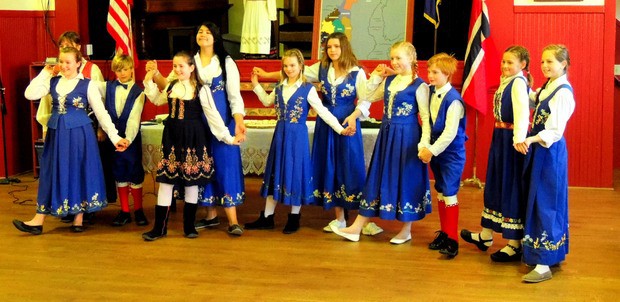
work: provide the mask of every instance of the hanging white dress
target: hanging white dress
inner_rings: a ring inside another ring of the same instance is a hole
[[[241,38],[240,52],[248,54],[270,54],[271,36],[271,22],[277,20],[276,0],[244,0],[244,13]]]

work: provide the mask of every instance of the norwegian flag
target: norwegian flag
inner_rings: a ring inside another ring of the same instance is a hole
[[[116,52],[120,51],[124,54],[132,55],[135,63],[137,59],[135,55],[135,49],[132,35],[131,18],[131,5],[133,5],[133,0],[110,0],[107,22],[107,30],[116,42]]]
[[[499,58],[497,51],[493,42],[490,38],[490,24],[488,11],[485,0],[473,0],[470,20],[469,33],[469,37],[466,51],[463,76],[463,84],[461,93],[465,103],[472,107],[482,114],[486,114],[487,110],[487,92],[492,83],[496,83],[499,79],[500,72],[499,67]]]

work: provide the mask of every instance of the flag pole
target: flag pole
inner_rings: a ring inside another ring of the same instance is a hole
[[[473,186],[477,186],[480,189],[484,188],[484,186],[481,181],[477,176],[477,150],[478,128],[478,112],[476,109],[475,114],[475,121],[474,136],[473,165],[473,174],[471,178],[468,178],[464,180],[464,184],[468,184]]]

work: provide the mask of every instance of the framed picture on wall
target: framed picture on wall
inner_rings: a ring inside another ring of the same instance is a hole
[[[312,54],[312,59],[319,59],[322,47],[328,35],[334,32],[342,32],[346,34],[350,41],[358,59],[365,60],[384,60],[388,58],[389,50],[393,43],[404,40],[411,41],[413,26],[413,0],[401,1],[376,0],[354,1],[330,0],[315,0],[315,7]]]

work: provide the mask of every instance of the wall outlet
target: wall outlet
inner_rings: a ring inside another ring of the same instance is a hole
[[[614,75],[619,76],[620,74],[620,64],[616,64],[618,65],[614,65]]]
[[[92,44],[87,44],[86,47],[86,54],[89,56],[93,54],[93,48]]]

